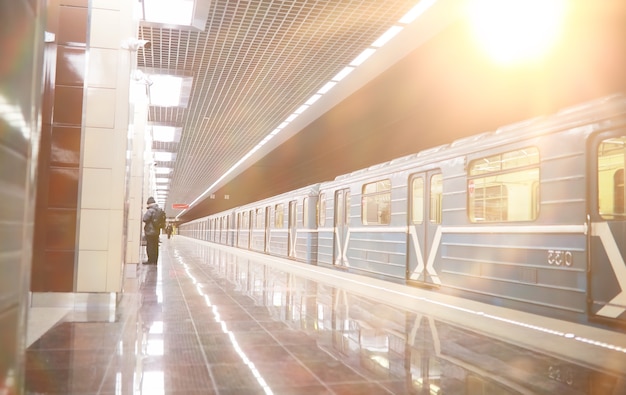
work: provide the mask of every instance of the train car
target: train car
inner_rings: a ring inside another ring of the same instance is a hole
[[[320,193],[327,197],[327,214],[333,217],[333,241],[320,231],[320,258],[329,253],[332,244],[332,265],[356,273],[399,282],[435,287],[445,292],[486,302],[572,320],[585,320],[590,316],[624,320],[626,308],[626,270],[623,257],[626,251],[626,223],[624,214],[625,104],[624,97],[613,97],[566,110],[555,115],[504,127],[492,133],[485,133],[339,177],[333,183],[321,184]]]
[[[208,240],[208,231],[202,231],[203,224],[207,224],[208,220],[207,218],[199,218],[182,224],[179,224],[178,229],[178,234],[184,236],[200,240]]]
[[[234,244],[236,229],[234,209],[230,209],[211,216],[199,218],[179,225],[178,229],[180,235],[192,238],[216,243],[224,245],[233,246]]]
[[[312,249],[303,261],[410,285],[427,287],[458,296],[563,319],[578,321],[603,320],[613,323],[626,323],[626,220],[624,174],[626,163],[626,97],[617,95],[570,108],[553,115],[525,121],[356,171],[319,184],[316,231],[311,223],[305,230],[318,238],[305,246]],[[276,245],[265,252],[292,258],[290,225],[284,222],[285,230],[269,229]],[[312,202],[316,193],[312,190],[309,196]],[[287,197],[280,197],[289,206]]]
[[[315,264],[317,260],[317,212],[319,192],[319,185],[315,184],[233,209],[231,215],[234,221],[233,244],[237,247],[311,264]],[[223,213],[208,218],[221,217]]]

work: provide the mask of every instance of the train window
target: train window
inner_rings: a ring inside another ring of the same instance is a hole
[[[361,218],[363,225],[375,225],[390,224],[390,218],[391,184],[390,179],[386,179],[364,185],[362,189],[362,197]]]
[[[430,188],[430,202],[429,219],[431,223],[440,224],[442,216],[442,174],[436,174],[431,177]]]
[[[604,140],[599,144],[598,151],[598,206],[599,213],[603,219],[614,219],[618,218],[623,219],[626,214],[626,208],[625,204],[626,198],[625,179],[626,157],[626,136],[616,138],[612,138]]]
[[[256,211],[255,227],[258,229],[262,229],[264,226],[264,217],[263,213],[264,213],[262,208],[257,208]]]
[[[411,185],[411,222],[414,224],[419,224],[423,223],[424,217],[424,181],[423,177],[413,178]]]
[[[275,211],[274,224],[275,228],[283,228],[284,209],[283,204],[277,204],[275,207]]]
[[[248,211],[244,211],[243,214],[242,220],[241,229],[249,229],[249,215]]]
[[[345,212],[344,219],[344,224],[349,224],[350,210],[350,193],[348,192],[345,193],[344,204],[344,214]]]
[[[317,211],[318,225],[320,226],[324,226],[326,221],[326,204],[325,193],[320,193],[317,206]]]
[[[539,153],[537,148],[533,147],[526,148],[470,161],[467,190],[468,194],[468,213],[471,222],[478,222],[532,221],[537,218],[539,210]]]
[[[309,224],[308,212],[309,198],[307,197],[305,197],[303,201],[303,215],[302,219],[303,227],[308,228]]]

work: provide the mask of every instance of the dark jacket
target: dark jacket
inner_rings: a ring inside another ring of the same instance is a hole
[[[160,230],[155,223],[158,217],[157,218],[160,209],[156,203],[154,203],[149,205],[146,211],[143,216],[144,228],[145,235],[152,236],[160,234]]]

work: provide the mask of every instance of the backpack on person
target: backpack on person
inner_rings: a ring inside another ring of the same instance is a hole
[[[166,214],[164,210],[160,208],[157,207],[157,213],[156,213],[154,218],[153,223],[158,232],[166,227]]]

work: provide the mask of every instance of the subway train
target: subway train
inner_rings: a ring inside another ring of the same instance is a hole
[[[180,224],[180,235],[289,259],[299,263],[317,265],[412,286],[423,287],[455,296],[560,319],[621,328],[626,322],[626,218],[624,173],[626,165],[626,96],[617,94],[561,110],[557,113],[513,124],[379,164],[286,193]]]

